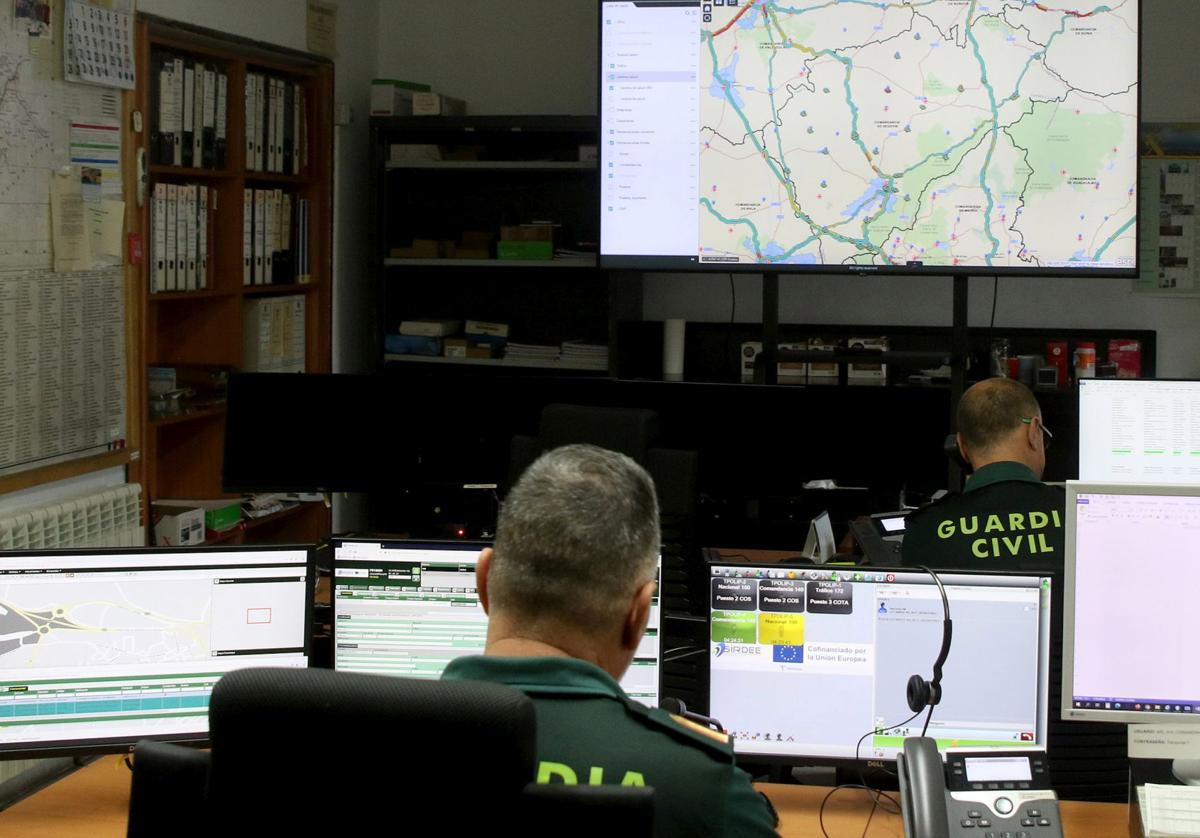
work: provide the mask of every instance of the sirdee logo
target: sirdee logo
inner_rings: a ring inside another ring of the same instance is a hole
[[[721,642],[714,646],[714,657],[720,657],[727,654],[732,655],[761,655],[762,651],[761,647],[754,645],[738,645]]]

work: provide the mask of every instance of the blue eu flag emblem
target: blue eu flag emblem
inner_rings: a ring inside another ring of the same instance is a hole
[[[804,649],[803,645],[775,645],[773,648],[773,662],[798,663],[803,663],[804,659]]]

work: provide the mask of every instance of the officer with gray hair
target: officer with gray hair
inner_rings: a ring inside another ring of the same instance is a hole
[[[452,660],[442,677],[498,682],[518,688],[534,699],[538,721],[538,783],[648,785],[655,789],[655,834],[659,836],[774,835],[775,816],[766,800],[754,790],[747,775],[736,767],[730,739],[692,722],[631,700],[617,684],[633,660],[657,597],[656,569],[660,535],[656,492],[651,478],[636,462],[621,454],[588,445],[567,445],[544,454],[527,469],[506,497],[499,516],[495,547],[483,549],[477,568],[477,591],[489,618],[486,653]]]

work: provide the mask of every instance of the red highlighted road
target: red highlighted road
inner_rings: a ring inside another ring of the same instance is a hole
[[[752,0],[748,4],[741,9],[735,17],[731,20],[722,28],[712,33],[712,37],[716,37],[719,36],[735,25],[742,15],[752,8],[757,0]]]

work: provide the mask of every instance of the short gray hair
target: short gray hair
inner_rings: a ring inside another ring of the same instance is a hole
[[[544,621],[588,628],[606,627],[621,617],[637,587],[653,579],[660,541],[658,505],[653,481],[643,468],[627,456],[594,446],[575,444],[552,449],[529,466],[509,492],[499,512],[493,564],[489,576],[489,593],[493,604],[535,624]]]

